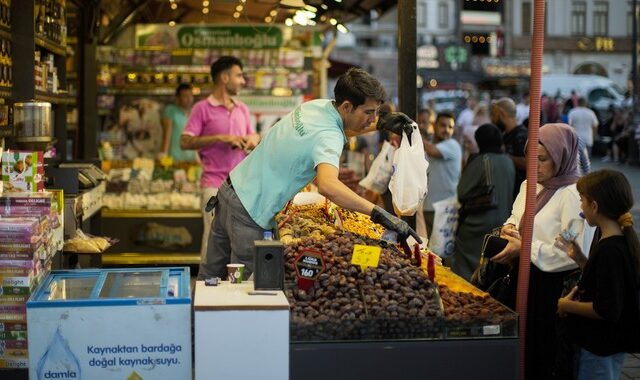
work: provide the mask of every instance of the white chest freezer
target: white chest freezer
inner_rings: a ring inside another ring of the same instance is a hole
[[[30,379],[192,379],[190,277],[188,268],[145,268],[141,269],[99,269],[54,271],[40,284],[27,303],[27,318]]]

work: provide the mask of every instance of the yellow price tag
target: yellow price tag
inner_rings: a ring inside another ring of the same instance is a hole
[[[381,251],[381,247],[373,246],[369,246],[356,244],[353,249],[353,253],[351,263],[355,265],[359,265],[364,273],[367,267],[378,267],[379,260]]]

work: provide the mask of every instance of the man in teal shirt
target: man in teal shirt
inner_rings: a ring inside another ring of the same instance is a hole
[[[174,161],[197,161],[196,151],[192,150],[183,150],[180,146],[180,139],[190,114],[193,102],[192,86],[188,84],[182,83],[176,88],[175,97],[175,104],[169,104],[165,107],[161,121],[164,132],[162,151],[164,154],[172,157]]]
[[[209,237],[208,250],[216,250],[216,262],[201,262],[198,278],[226,277],[226,263],[243,263],[247,268],[244,275],[249,276],[253,270],[254,241],[263,239],[264,231],[276,228],[274,217],[293,196],[316,177],[320,193],[339,206],[371,216],[371,220],[397,232],[398,241],[404,241],[410,234],[419,241],[418,235],[403,221],[357,195],[338,179],[339,161],[343,146],[349,137],[365,133],[376,118],[379,106],[386,98],[386,93],[379,82],[363,70],[353,68],[340,77],[334,89],[335,100],[320,99],[306,102],[284,117],[272,127],[252,153],[233,170],[225,183],[221,186],[217,196],[216,217]],[[412,122],[403,114],[394,114],[384,118],[377,126],[396,132]]]

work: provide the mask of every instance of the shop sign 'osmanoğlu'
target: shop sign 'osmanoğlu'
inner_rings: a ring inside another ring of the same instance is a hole
[[[283,32],[279,26],[211,26],[187,25],[171,27],[164,25],[150,24],[152,25],[136,25],[136,47],[190,48],[206,48],[219,49],[223,48],[236,49],[275,49],[283,46]]]

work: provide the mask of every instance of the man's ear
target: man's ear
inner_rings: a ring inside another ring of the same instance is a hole
[[[229,70],[225,70],[220,73],[219,78],[220,83],[221,83],[225,84],[229,82],[230,77],[230,73]]]
[[[339,110],[345,113],[351,113],[353,110],[353,105],[350,101],[346,100],[336,107],[339,109]]]
[[[597,201],[593,200],[594,201],[590,201],[590,207],[591,207],[594,214],[598,214],[599,209],[599,205],[598,205]]]

